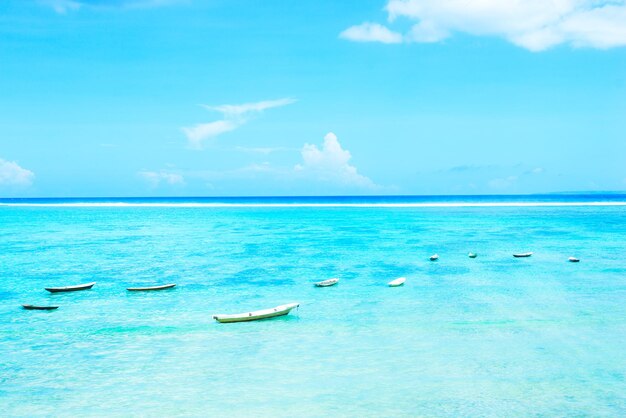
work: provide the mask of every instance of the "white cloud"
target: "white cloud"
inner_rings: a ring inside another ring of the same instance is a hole
[[[358,173],[357,168],[349,163],[351,156],[349,151],[343,149],[335,134],[331,132],[324,137],[324,142],[321,149],[313,144],[305,144],[301,151],[302,159],[302,163],[295,166],[295,171],[310,174],[316,179],[328,182],[336,182],[346,186],[354,186],[364,188],[373,188],[377,187],[372,180]]]
[[[349,28],[340,33],[339,37],[346,39],[359,42],[370,42],[393,43],[401,43],[403,39],[401,34],[392,31],[386,27],[376,23],[365,22],[360,25],[356,25]]]
[[[482,0],[478,1],[456,0],[389,0],[385,8],[387,12],[390,24],[401,18],[413,23],[413,27],[400,39],[406,42],[436,42],[447,38],[456,32],[479,36],[490,36],[501,37],[514,44],[532,51],[541,51],[560,44],[569,44],[576,47],[608,48],[626,46],[626,0],[603,1],[599,0]],[[351,37],[343,36],[347,32],[359,26],[350,28],[339,35],[344,38],[359,41],[370,41],[387,42],[390,38],[398,42],[399,34],[379,25],[390,34],[395,34],[392,38],[371,36]],[[377,24],[367,23],[372,27]]]
[[[141,177],[148,182],[151,188],[157,188],[160,184],[164,183],[170,185],[184,185],[185,181],[184,176],[178,173],[170,172],[162,170],[160,171],[141,171],[137,174]]]
[[[20,165],[13,161],[7,161],[0,158],[0,186],[4,185],[11,186],[31,186],[35,176],[33,172],[20,166]]]
[[[296,100],[292,98],[282,98],[282,99],[262,101],[254,103],[248,103],[237,105],[227,105],[212,106],[202,105],[207,109],[217,111],[223,114],[225,118],[231,119],[244,118],[254,113],[258,113],[271,108],[279,107],[295,103]]]
[[[188,139],[190,147],[196,149],[201,149],[203,141],[217,136],[223,133],[231,131],[237,128],[238,126],[235,122],[227,120],[220,120],[218,121],[197,125],[190,127],[185,127],[181,128]]]
[[[188,140],[190,147],[196,149],[201,149],[205,141],[215,137],[226,132],[232,131],[244,124],[253,116],[271,108],[279,107],[294,103],[297,100],[290,98],[283,98],[281,99],[264,101],[253,103],[248,103],[236,105],[228,105],[230,104],[216,106],[200,105],[208,110],[220,112],[223,116],[222,120],[181,128]]]

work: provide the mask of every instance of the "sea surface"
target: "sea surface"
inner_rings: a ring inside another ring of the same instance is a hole
[[[518,416],[626,416],[626,195],[542,196],[358,197],[336,198],[0,199],[0,417],[77,416],[169,416],[245,417]],[[221,324],[211,319],[214,313],[238,313],[291,302],[301,303],[289,316],[257,322]],[[49,295],[44,287],[76,284],[97,281],[91,291]],[[150,293],[127,293],[126,287],[176,282],[175,289]],[[49,312],[25,311],[20,304],[59,304],[59,310]],[[313,282],[338,276],[338,286],[316,289]],[[405,286],[391,289],[386,282],[404,275]],[[512,253],[532,251],[534,256],[517,260]],[[435,263],[428,260],[435,252],[441,257]],[[569,256],[579,257],[580,263],[568,263]]]

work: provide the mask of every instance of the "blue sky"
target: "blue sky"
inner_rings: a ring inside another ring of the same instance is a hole
[[[199,0],[6,0],[0,3],[0,196],[184,196],[383,194],[464,194],[626,190],[626,2],[510,0],[463,2],[452,0],[269,1]]]

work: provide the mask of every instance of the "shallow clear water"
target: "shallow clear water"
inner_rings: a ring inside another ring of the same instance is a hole
[[[476,416],[626,415],[626,207],[337,208],[197,207],[0,207],[0,408],[3,416]],[[259,309],[295,301],[302,305],[289,316],[266,321],[235,324],[217,324],[210,315]],[[91,291],[51,295],[43,287],[74,284],[97,281]],[[126,286],[176,282],[175,290],[139,294],[126,292]],[[59,304],[58,311],[40,312],[20,310],[21,303]],[[341,283],[331,288],[314,288],[312,283],[335,276]],[[405,287],[387,288],[387,281],[406,275]],[[512,252],[535,251],[530,259],[514,259]],[[566,262],[573,254],[582,260],[578,264]],[[427,261],[434,252],[441,256],[438,262]],[[467,258],[469,250],[479,253],[476,259]]]

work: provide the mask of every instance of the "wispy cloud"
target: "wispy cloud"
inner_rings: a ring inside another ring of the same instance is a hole
[[[396,43],[400,43],[403,41],[403,37],[400,33],[394,32],[382,25],[375,23],[366,22],[362,24],[353,26],[340,33],[340,38],[358,42],[367,42]]]
[[[208,110],[216,111],[222,113],[226,119],[231,119],[246,118],[252,114],[261,112],[268,109],[288,105],[296,102],[296,100],[292,98],[280,98],[282,99],[262,101],[254,103],[248,103],[237,105],[228,105],[228,104],[216,106],[202,105],[204,107]]]
[[[343,149],[337,137],[334,133],[330,132],[324,137],[324,141],[320,149],[315,144],[305,144],[301,150],[302,162],[294,167],[296,172],[307,174],[318,180],[326,182],[334,182],[346,186],[350,186],[371,189],[378,186],[369,178],[358,173],[357,168],[349,163],[352,157],[348,150]]]
[[[39,3],[53,8],[58,13],[63,14],[81,9],[99,9],[103,10],[108,9],[140,9],[164,6],[182,2],[182,0],[39,0]]]
[[[232,131],[246,123],[255,115],[259,114],[268,109],[284,106],[294,103],[296,100],[292,98],[284,98],[280,99],[234,105],[227,104],[218,106],[200,105],[209,111],[216,111],[222,114],[223,119],[207,123],[197,124],[193,126],[181,128],[188,140],[190,147],[194,149],[201,149],[205,141],[227,132]]]
[[[181,128],[183,132],[186,136],[189,142],[190,147],[196,149],[201,149],[204,141],[235,129],[240,125],[235,122],[227,120],[220,120],[214,122],[199,124],[189,127],[185,127]]]
[[[145,180],[146,180],[151,188],[158,188],[161,184],[174,185],[185,185],[185,179],[183,175],[176,172],[172,172],[164,170],[156,171],[149,171],[145,170],[139,172],[138,175]]]
[[[6,185],[7,186],[30,186],[34,180],[35,176],[33,172],[20,166],[16,161],[7,161],[0,158],[0,186]]]
[[[561,44],[569,44],[575,47],[608,48],[626,46],[626,0],[494,0],[472,1],[446,0],[389,0],[386,5],[389,23],[393,24],[399,19],[412,21],[413,24],[409,31],[401,35],[382,25],[367,22],[361,25],[354,26],[341,33],[340,37],[355,41],[366,41],[390,43],[401,42],[437,42],[453,36],[456,32],[479,36],[499,36],[514,44],[532,51],[542,51]]]

